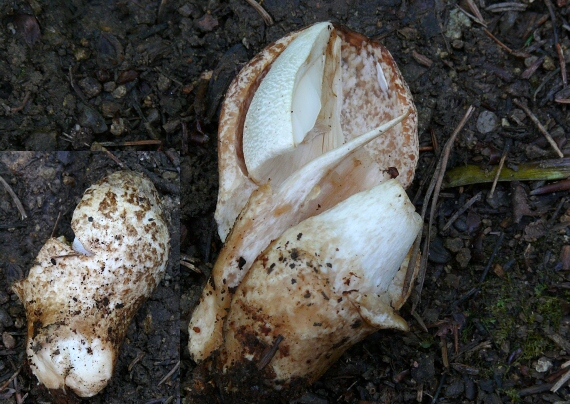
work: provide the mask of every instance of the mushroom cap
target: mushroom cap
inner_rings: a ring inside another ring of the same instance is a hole
[[[341,26],[333,25],[335,35],[341,39],[341,65],[342,95],[337,95],[341,103],[339,119],[345,143],[406,112],[411,112],[404,122],[390,130],[387,134],[368,145],[347,163],[348,167],[342,167],[336,172],[343,177],[344,191],[345,197],[369,188],[389,178],[389,174],[381,171],[395,166],[399,173],[398,179],[405,188],[412,183],[419,152],[419,144],[417,134],[417,114],[410,91],[389,51],[378,42]],[[237,217],[244,207],[253,191],[260,186],[250,177],[244,156],[243,139],[244,125],[253,97],[261,83],[271,70],[273,64],[287,46],[309,27],[290,34],[268,46],[242,69],[229,88],[222,106],[219,127],[219,164],[220,186],[215,216],[221,240],[225,240]],[[256,124],[271,133],[270,117]],[[355,170],[354,161],[359,166]]]

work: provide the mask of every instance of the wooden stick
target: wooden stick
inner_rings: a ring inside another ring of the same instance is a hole
[[[455,221],[459,216],[463,213],[476,202],[480,200],[481,196],[481,191],[480,191],[461,207],[448,221],[444,226],[442,230],[443,231],[447,230]]]
[[[552,392],[557,392],[557,390],[561,388],[564,384],[570,380],[570,370],[568,370],[554,385],[550,390]]]
[[[177,371],[180,366],[180,361],[178,361],[171,371],[169,371],[167,375],[165,375],[163,379],[159,382],[157,386],[159,386],[165,382]]]
[[[518,106],[523,109],[526,114],[530,117],[533,122],[542,133],[556,153],[558,154],[560,158],[564,157],[563,153],[560,150],[550,134],[528,107],[517,99],[513,99],[513,102]]]
[[[492,199],[493,195],[503,167],[512,142],[512,140],[508,139],[505,145],[504,150],[502,156],[500,160],[499,166],[496,173],[491,189],[488,195],[488,199]]]
[[[468,120],[476,108],[470,106],[447,142],[441,155],[433,177],[425,196],[421,216],[423,222],[427,211],[428,201],[433,191],[433,197],[428,228],[428,233],[424,241],[424,253],[421,258],[418,279],[418,296],[420,296],[425,276],[425,270],[427,266],[427,259],[429,252],[428,248],[431,232],[431,228],[435,214],[436,207],[438,198],[450,153],[454,142],[457,136]],[[421,230],[414,244],[409,262],[403,287],[403,294],[406,295],[411,285],[411,280],[415,271],[415,264],[418,256],[422,230]]]
[[[246,0],[246,2],[252,6],[260,15],[266,24],[266,25],[270,26],[274,24],[274,22],[272,18],[262,6],[254,0]]]
[[[22,204],[19,199],[10,186],[0,175],[0,181],[3,185],[7,192],[9,193],[13,200],[21,216],[21,219],[24,220],[28,217]]]

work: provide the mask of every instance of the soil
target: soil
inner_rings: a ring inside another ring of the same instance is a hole
[[[421,211],[426,189],[444,145],[471,104],[476,108],[453,146],[447,169],[471,165],[486,169],[497,165],[508,144],[505,166],[516,169],[522,163],[558,158],[543,136],[514,100],[528,104],[566,156],[570,117],[565,106],[554,99],[565,98],[556,47],[558,41],[568,61],[570,42],[565,25],[569,10],[566,0],[552,5],[556,21],[553,25],[548,8],[549,1],[524,3],[518,10],[495,11],[485,2],[476,2],[488,30],[502,45],[485,32],[484,27],[460,13],[456,3],[436,0],[388,1],[262,1],[262,6],[275,20],[270,27],[245,0],[188,2],[178,13],[190,12],[194,20],[190,47],[193,55],[194,110],[190,126],[195,132],[183,159],[182,252],[194,258],[200,272],[183,270],[181,299],[182,391],[185,403],[278,402],[312,403],[419,402],[556,402],[570,399],[570,391],[567,384],[555,393],[549,390],[564,372],[561,365],[569,359],[570,326],[568,241],[567,190],[533,196],[529,193],[546,181],[499,182],[490,200],[491,183],[444,188],[441,192],[434,219],[426,276],[420,296],[417,292],[400,312],[412,328],[409,333],[379,331],[348,350],[318,382],[291,398],[284,392],[276,394],[252,379],[230,392],[221,388],[191,360],[187,348],[187,324],[221,246],[213,218],[216,200],[216,148],[217,116],[223,91],[242,66],[264,47],[288,33],[318,21],[331,20],[376,39],[389,48],[412,91],[419,115],[419,134],[422,151],[414,184],[408,190],[412,198],[419,192],[416,204]],[[444,224],[478,192],[482,195],[444,231]],[[473,15],[466,1],[459,4]]]
[[[567,384],[554,393],[549,388],[561,377],[570,354],[570,252],[569,241],[570,202],[566,189],[534,196],[529,193],[544,185],[546,181],[499,182],[490,199],[491,183],[443,188],[435,213],[425,282],[400,312],[412,328],[409,333],[379,331],[347,351],[319,381],[288,400],[253,382],[247,391],[228,395],[205,375],[197,374],[187,348],[189,319],[221,247],[213,217],[217,192],[217,120],[224,92],[241,67],[264,47],[288,33],[318,21],[332,20],[380,41],[390,50],[409,86],[418,109],[421,152],[415,181],[408,191],[421,211],[426,189],[444,145],[471,104],[477,109],[454,142],[447,169],[473,165],[485,170],[496,165],[507,148],[505,166],[514,169],[527,162],[541,162],[559,157],[515,100],[528,105],[567,157],[570,117],[565,104],[568,98],[556,44],[567,62],[570,47],[567,0],[525,1],[504,10],[482,1],[458,3],[472,15],[479,10],[487,28],[459,12],[456,1],[428,0],[359,1],[355,0],[263,0],[262,5],[275,21],[270,25],[244,0],[206,0],[56,1],[20,0],[0,2],[0,150],[40,150],[52,153],[33,154],[29,164],[15,170],[0,164],[1,173],[23,202],[30,218],[20,222],[13,201],[3,190],[0,202],[1,250],[0,327],[17,341],[14,349],[0,347],[0,382],[7,381],[22,364],[22,370],[11,386],[30,402],[55,401],[40,387],[24,363],[24,319],[22,307],[7,286],[26,273],[39,249],[52,232],[58,212],[63,211],[55,234],[73,237],[68,223],[78,198],[92,182],[118,167],[108,154],[76,154],[75,150],[108,148],[130,168],[150,174],[162,195],[171,201],[173,238],[180,231],[181,248],[199,272],[179,267],[175,242],[167,277],[132,322],[112,383],[93,402],[171,402],[179,391],[177,373],[158,387],[158,383],[180,360],[180,390],[184,403],[244,402],[244,396],[254,394],[250,402],[278,401],[303,403],[366,402],[552,402],[570,400]],[[180,190],[162,176],[175,168],[164,154],[129,156],[124,150],[172,149],[181,152]],[[443,231],[445,224],[466,202],[480,193],[480,197]],[[203,396],[194,388],[201,377],[213,387],[213,395]],[[176,200],[181,199],[180,228],[177,224]],[[2,391],[10,402],[16,402],[16,392]],[[147,354],[129,370],[129,366],[141,351]],[[157,325],[148,330],[148,317]],[[176,320],[180,312],[180,341]]]
[[[2,391],[3,402],[16,402],[26,396],[25,402],[58,402],[123,403],[164,402],[175,400],[179,395],[179,379],[177,371],[160,384],[161,380],[179,363],[179,250],[179,168],[162,152],[119,152],[114,154],[123,167],[103,152],[61,152],[0,152],[0,175],[9,183],[23,205],[27,218],[22,221],[11,197],[2,186],[0,212],[0,261],[2,265],[0,280],[0,329],[3,345],[0,361],[0,381],[5,382],[20,368],[15,389]],[[113,378],[102,393],[90,399],[78,400],[69,392],[50,392],[37,382],[26,361],[26,318],[24,307],[10,288],[11,283],[26,276],[37,254],[51,234],[73,240],[74,236],[70,224],[73,211],[87,188],[101,178],[120,169],[129,169],[146,174],[155,185],[162,198],[171,237],[171,248],[168,266],[164,277],[151,296],[138,311],[130,325],[116,364]]]

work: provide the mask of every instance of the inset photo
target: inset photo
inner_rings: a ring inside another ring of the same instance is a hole
[[[162,152],[61,152],[0,152],[0,330],[2,347],[0,359],[0,398],[9,402],[92,403],[175,403],[179,396],[179,332],[180,170],[178,153]]]

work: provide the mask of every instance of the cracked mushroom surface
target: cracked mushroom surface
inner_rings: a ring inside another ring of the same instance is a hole
[[[62,238],[50,238],[40,251],[27,278],[14,284],[13,288],[25,307],[28,322],[27,353],[31,370],[48,389],[70,389],[81,397],[90,397],[101,391],[111,378],[120,347],[133,316],[161,279],[168,261],[170,238],[162,212],[161,201],[153,184],[141,174],[130,171],[118,171],[104,178],[88,188],[73,214],[72,225],[76,238],[72,247]]]

